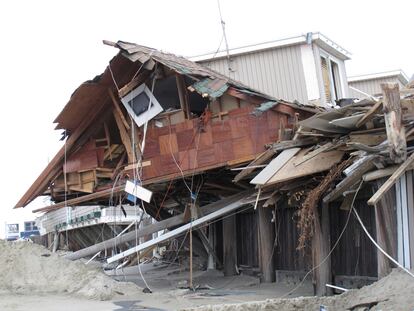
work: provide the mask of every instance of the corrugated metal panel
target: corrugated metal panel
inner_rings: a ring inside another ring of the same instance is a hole
[[[357,81],[349,82],[349,85],[362,91],[373,96],[381,94],[382,92],[380,85],[382,83],[398,83],[400,87],[400,89],[404,86],[399,79],[395,76],[396,77],[389,77],[374,79],[365,80],[361,81]],[[352,97],[359,98],[363,98],[364,96],[354,90],[350,88],[349,91],[349,96]]]
[[[307,93],[301,57],[300,45],[297,46],[290,46],[282,48],[260,51],[248,54],[232,56],[231,61],[232,72],[228,75],[232,78],[277,98],[292,101],[297,100],[302,103],[307,103]],[[206,61],[201,63],[223,74],[228,74],[227,58],[221,58]]]

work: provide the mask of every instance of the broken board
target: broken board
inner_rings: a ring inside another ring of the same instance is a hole
[[[305,149],[300,151],[297,155],[292,158],[273,176],[266,182],[266,185],[276,184],[277,183],[317,173],[328,170],[335,164],[341,161],[344,153],[338,150],[334,150],[326,152],[321,153],[305,162],[295,167],[295,163],[300,163],[308,151]]]

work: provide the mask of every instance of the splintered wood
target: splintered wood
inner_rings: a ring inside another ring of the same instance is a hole
[[[297,225],[300,233],[298,243],[297,249],[303,249],[307,243],[313,235],[313,231],[315,218],[315,210],[322,196],[329,188],[332,184],[339,176],[346,167],[350,164],[351,160],[346,160],[341,163],[334,166],[318,186],[309,192],[302,206],[298,211],[298,216],[299,220]]]

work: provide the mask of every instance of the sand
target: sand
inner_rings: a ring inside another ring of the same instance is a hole
[[[25,241],[9,242],[0,240],[0,294],[6,295],[11,293],[15,295],[23,295],[44,294],[51,293],[72,295],[89,299],[104,300],[112,299],[117,296],[129,295],[140,292],[140,288],[133,283],[125,282],[118,282],[107,276],[96,267],[88,266],[80,261],[69,261],[59,256],[58,254],[50,252],[42,246]]]
[[[288,299],[271,299],[259,302],[244,303],[240,304],[210,305],[185,310],[221,311],[272,310],[288,311],[305,310],[319,310],[321,306],[325,306],[325,310],[389,310],[400,311],[414,310],[414,278],[403,271],[395,269],[391,274],[375,283],[357,290],[351,290],[341,295],[330,297],[303,297]]]

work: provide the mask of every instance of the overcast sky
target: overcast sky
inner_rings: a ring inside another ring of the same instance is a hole
[[[0,182],[1,195],[0,214],[0,238],[4,232],[3,225],[6,219],[22,218],[22,212],[11,211],[12,207],[40,173],[59,148],[59,132],[53,131],[53,120],[68,101],[71,94],[79,84],[102,72],[118,50],[102,45],[102,39],[130,41],[186,56],[216,51],[222,37],[217,0],[193,1],[154,0],[150,1],[17,1],[0,1],[0,50],[1,116],[0,129],[1,141],[0,162],[2,166]],[[310,1],[265,1],[221,0],[221,7],[230,48],[319,31],[352,53],[352,59],[346,63],[348,75],[372,73],[402,68],[410,77],[414,72],[414,65],[412,33],[412,17],[414,5],[412,1],[395,1],[384,3],[380,1]],[[34,202],[37,207],[43,202]],[[28,207],[25,214],[31,215]]]

